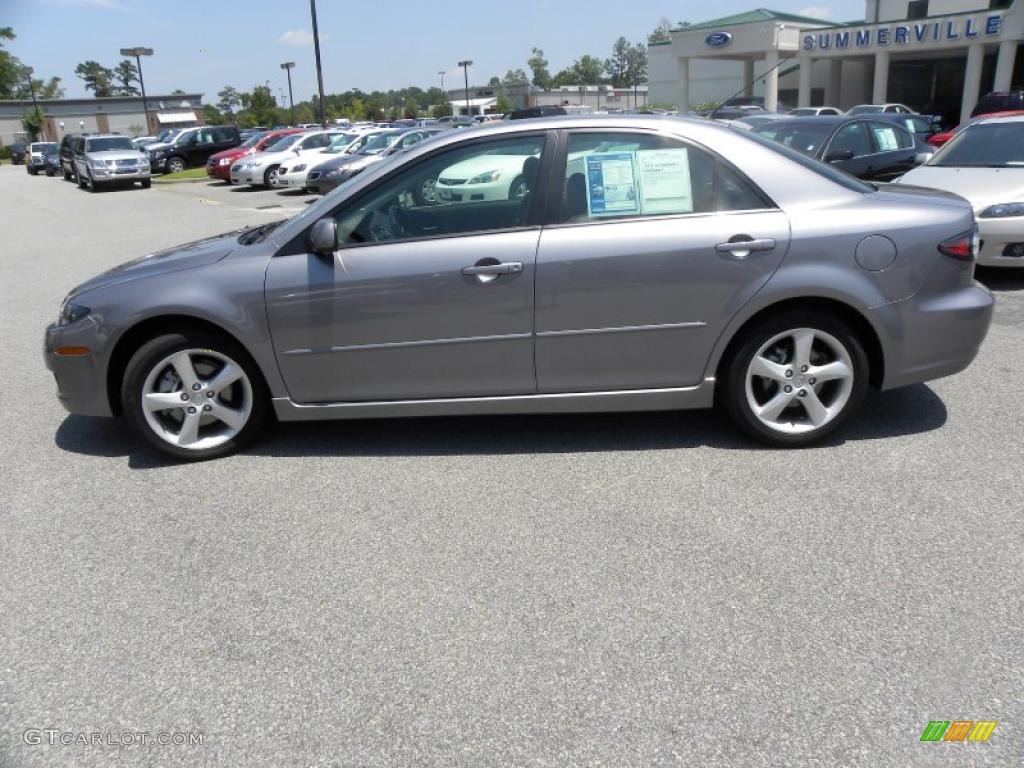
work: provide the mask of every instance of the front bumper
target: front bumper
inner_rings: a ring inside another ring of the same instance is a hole
[[[230,182],[231,180],[231,164],[223,165],[207,163],[206,168],[206,172],[208,177]]]
[[[307,186],[307,179],[308,173],[304,168],[302,171],[283,174],[279,172],[276,174],[277,182],[277,188],[282,189],[305,189]]]
[[[1015,267],[1024,267],[1024,217],[1009,217],[1001,219],[992,219],[978,218],[977,222],[982,245],[977,262],[981,266]]]
[[[230,170],[229,179],[232,185],[238,185],[245,184],[263,186],[263,175],[264,169],[259,167],[249,168],[245,168],[237,170],[233,165]]]
[[[150,170],[121,170],[113,169],[104,174],[99,174],[94,171],[92,176],[94,183],[99,184],[140,181],[152,178]]]
[[[317,194],[325,194],[331,191],[341,184],[348,177],[342,176],[330,176],[318,171],[313,171],[308,173],[304,184],[307,189]]]
[[[54,376],[57,388],[57,396],[62,405],[68,412],[81,415],[107,417],[114,416],[107,394],[105,369],[100,360],[101,351],[95,325],[89,317],[79,322],[65,326],[51,325],[47,327],[44,338],[44,363]],[[83,355],[58,355],[57,350],[65,347],[86,347],[91,351]]]
[[[166,157],[159,158],[155,158],[150,154],[150,160],[151,172],[164,172],[166,167]]]

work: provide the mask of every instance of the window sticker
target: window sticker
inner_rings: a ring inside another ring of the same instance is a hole
[[[637,152],[637,164],[642,194],[642,214],[647,215],[693,213],[693,200],[691,176],[689,162],[689,152],[685,147],[672,149],[642,150]]]
[[[641,211],[637,185],[634,153],[595,153],[586,157],[588,213],[593,217],[637,214]]]
[[[892,151],[898,149],[898,142],[894,128],[875,128],[874,133],[879,146],[879,151]]]

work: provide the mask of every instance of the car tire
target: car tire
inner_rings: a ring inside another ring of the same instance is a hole
[[[74,179],[79,188],[85,188],[85,182],[80,174],[78,173],[76,168],[74,175]]]
[[[528,191],[525,184],[525,180],[521,174],[513,179],[510,185],[508,195],[508,200],[519,200],[523,199]]]
[[[55,171],[51,169],[47,169],[45,172],[47,177],[52,177],[55,175]]]
[[[62,168],[62,170],[64,180],[67,181],[72,180],[72,174],[68,171]]]
[[[414,186],[413,191],[413,200],[417,206],[423,206],[436,204],[437,199],[436,184],[437,176],[427,176]]]
[[[185,170],[186,166],[184,159],[177,156],[173,156],[167,159],[165,166],[167,173],[177,173]]]
[[[145,180],[141,180],[141,187],[144,189],[150,189],[152,185],[152,180],[150,179],[143,179]]]
[[[248,445],[257,437],[269,414],[269,392],[254,361],[242,347],[227,337],[210,333],[192,332],[161,335],[142,345],[131,357],[122,380],[121,396],[125,414],[132,425],[152,447],[165,455],[180,461],[202,461],[226,456]],[[221,375],[228,376],[228,383],[218,388],[216,383]],[[218,412],[231,421],[219,419]],[[217,389],[207,389],[211,382]]]
[[[265,171],[263,179],[265,188],[276,188],[276,174],[279,167],[277,164],[269,168]]]
[[[740,428],[758,441],[774,447],[799,448],[820,442],[840,429],[862,404],[868,387],[869,364],[862,340],[844,321],[824,313],[793,311],[778,314],[752,327],[739,339],[726,363],[718,395],[727,413]]]
[[[90,171],[87,173],[86,182],[86,186],[90,193],[97,193],[97,188],[96,183]]]

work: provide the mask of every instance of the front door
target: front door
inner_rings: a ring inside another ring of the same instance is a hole
[[[492,138],[439,151],[412,166],[403,167],[342,203],[331,214],[338,222],[340,249],[331,257],[310,253],[296,240],[270,261],[266,279],[266,299],[276,355],[292,401],[315,403],[530,394],[536,390],[533,355],[534,272],[540,227],[533,195],[545,133],[506,139]],[[461,182],[459,199],[441,199],[435,192],[439,179]]]
[[[652,134],[583,131],[570,133],[561,209],[556,223],[544,229],[538,255],[536,301],[536,357],[538,388],[541,393],[605,391],[691,386],[700,383],[714,344],[728,319],[767,281],[785,255],[790,239],[788,218],[732,166],[708,152],[680,141]]]

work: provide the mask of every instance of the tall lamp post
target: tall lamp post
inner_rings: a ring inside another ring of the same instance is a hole
[[[150,125],[148,105],[144,84],[142,71],[141,60],[141,56],[152,56],[154,52],[152,48],[142,47],[136,47],[132,48],[120,48],[120,55],[127,57],[134,57],[136,58],[140,87],[142,94],[145,119],[145,133],[149,134],[151,130]]]
[[[324,100],[324,93],[321,62],[320,47],[315,0],[310,0],[310,4],[314,41],[315,59],[318,83],[319,100],[318,104],[321,127],[326,128],[326,124]]]
[[[466,111],[467,117],[471,112],[468,84],[468,67],[473,65],[473,60],[464,60],[459,62],[458,61],[458,66],[464,68],[466,106]]]
[[[439,73],[441,80],[441,89],[443,97],[447,98],[447,94],[446,94],[444,85],[445,71],[442,70],[437,72]]]
[[[295,123],[292,83],[290,73],[291,69],[295,66],[295,62],[287,62],[280,64],[280,67],[286,71],[287,75],[289,91],[290,117],[290,122],[294,127]]]

